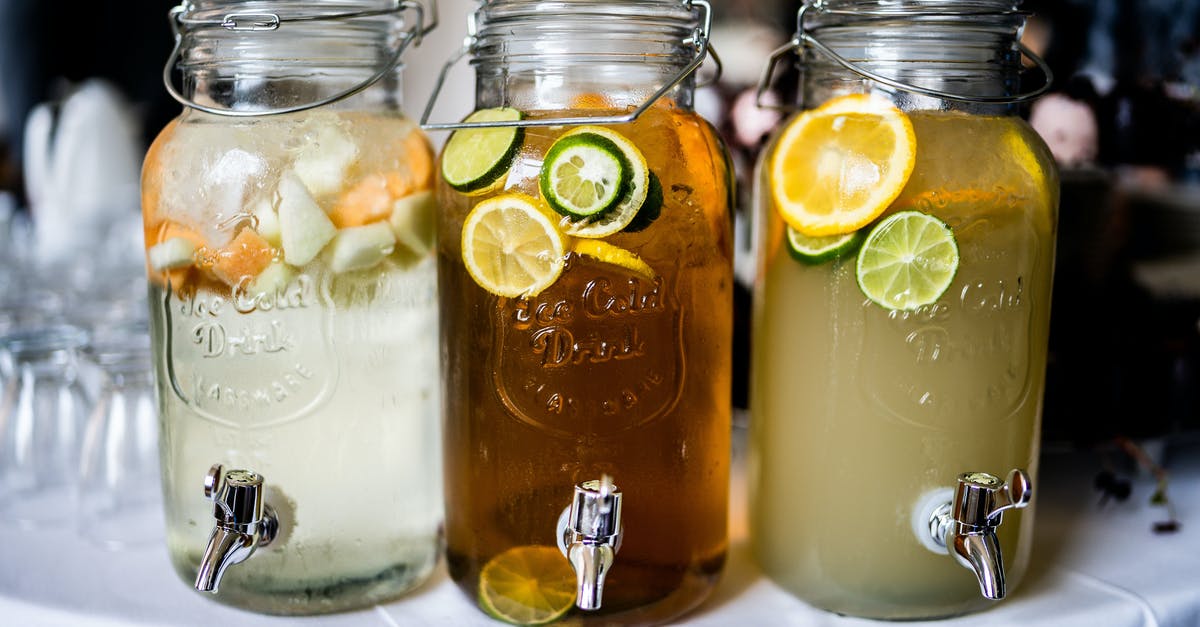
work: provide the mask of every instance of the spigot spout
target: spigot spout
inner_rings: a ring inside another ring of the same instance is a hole
[[[1024,508],[1031,502],[1032,492],[1031,480],[1023,470],[1013,469],[1005,481],[991,474],[978,472],[965,473],[959,476],[952,502],[944,502],[933,511],[928,520],[929,537],[921,539],[934,550],[950,552],[959,564],[974,572],[977,578],[981,595],[990,600],[1000,600],[1006,597],[1005,569],[996,530],[1003,521],[1003,511]]]
[[[195,583],[195,589],[202,592],[216,593],[221,579],[228,567],[242,562],[249,558],[257,546],[257,538],[222,527],[217,525],[212,531],[199,568]]]
[[[568,550],[568,558],[576,574],[577,580],[577,591],[576,606],[583,610],[595,610],[601,607],[604,579],[613,562],[614,552],[610,546],[578,542],[571,545]]]
[[[272,508],[263,501],[263,478],[256,473],[244,470],[233,470],[223,474],[220,464],[212,466],[205,479],[204,495],[214,502],[214,516],[216,520],[200,564],[194,586],[197,591],[216,593],[222,578],[229,567],[247,561],[258,547],[268,545],[275,537],[278,527],[278,521]]]
[[[622,539],[621,515],[621,493],[608,476],[604,476],[601,480],[584,482],[575,486],[574,497],[570,506],[563,511],[558,524],[557,537],[560,549],[567,558],[575,572],[577,580],[576,606],[580,609],[589,611],[601,608],[605,577],[613,564]]]
[[[992,530],[977,534],[957,534],[947,538],[956,561],[974,572],[977,578],[982,596],[990,600],[1002,600],[1006,595],[1005,573],[999,545],[996,535]]]

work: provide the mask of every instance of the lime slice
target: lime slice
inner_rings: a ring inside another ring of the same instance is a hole
[[[576,591],[576,579],[571,566],[556,547],[544,546],[518,546],[501,553],[488,562],[481,571],[479,582],[479,604],[486,613],[499,620],[518,625],[538,625],[552,622],[567,613],[574,606]]]
[[[565,241],[553,221],[537,204],[536,199],[520,194],[507,194],[483,200],[468,215],[464,222],[462,234],[462,255],[466,270],[479,286],[496,295],[507,297],[529,297],[537,294],[556,281],[565,266]]]
[[[633,142],[619,132],[601,126],[582,126],[565,133],[563,137],[582,134],[598,135],[609,140],[619,148],[624,158],[629,171],[629,183],[623,195],[614,208],[601,216],[582,221],[569,222],[563,226],[565,231],[572,236],[588,238],[602,238],[616,233],[627,227],[633,221],[647,201],[649,191],[649,181],[651,174],[645,157]]]
[[[576,254],[590,257],[607,264],[618,266],[651,281],[655,281],[656,275],[652,268],[634,253],[603,241],[590,239],[581,239],[576,241],[572,249]]]
[[[860,230],[840,235],[809,237],[804,235],[792,227],[786,226],[786,238],[789,252],[793,258],[806,264],[817,265],[843,257],[856,250],[864,238],[864,231]]]
[[[948,289],[956,274],[960,259],[956,240],[950,227],[937,218],[917,211],[904,211],[887,216],[870,231],[858,255],[856,269],[857,280],[861,290],[872,301],[890,310],[910,310],[935,302]]]
[[[629,167],[620,149],[610,140],[594,133],[576,133],[561,137],[550,148],[543,163],[539,181],[543,197],[554,210],[571,219],[593,219],[601,217],[619,202],[629,182]]]
[[[524,131],[518,127],[462,129],[455,132],[446,143],[442,158],[442,176],[452,188],[462,192],[470,192],[487,188],[501,178],[508,170],[523,141]],[[476,111],[467,117],[463,122],[483,122],[516,121],[522,119],[522,113],[513,108],[495,108]]]
[[[651,172],[649,176],[648,191],[644,202],[632,221],[622,230],[625,232],[639,232],[645,229],[661,215],[664,198],[661,183],[657,176]]]

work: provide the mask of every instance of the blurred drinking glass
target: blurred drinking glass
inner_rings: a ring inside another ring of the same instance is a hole
[[[66,325],[52,325],[17,331],[0,338],[0,372],[5,383],[0,401],[0,519],[26,526],[37,526],[64,522],[74,513],[73,500],[77,474],[80,434],[87,415],[89,403],[78,377],[79,365],[78,352],[86,344],[87,336],[82,330]]]
[[[82,446],[79,481],[79,533],[86,539],[110,549],[122,549],[157,541],[163,535],[157,440],[157,419],[152,376],[149,328],[145,322],[120,325],[97,330],[87,353],[103,374],[102,387],[87,423]]]

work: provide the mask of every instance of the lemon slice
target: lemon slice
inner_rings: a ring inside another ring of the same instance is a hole
[[[618,266],[651,281],[656,280],[656,275],[652,268],[634,253],[603,241],[586,239],[577,240],[572,249],[576,254],[586,256],[607,264]]]
[[[812,237],[850,233],[866,225],[879,216],[902,191],[915,165],[916,141],[912,125],[907,116],[886,99],[863,94],[854,94],[833,99],[819,108],[801,113],[787,125],[778,140],[769,173],[771,193],[783,219],[802,234]]]
[[[520,194],[506,194],[481,201],[466,217],[462,233],[462,252],[465,268],[478,285],[496,295],[508,297],[526,297],[536,295],[557,280],[565,265],[565,241],[552,220],[537,205],[536,199]]]
[[[864,242],[857,258],[856,275],[861,290],[872,301],[890,310],[910,310],[936,302],[951,285],[960,263],[959,249],[951,228],[936,217],[916,211],[904,211],[887,216],[872,229]]]
[[[445,181],[453,188],[461,192],[474,192],[489,187],[507,173],[523,141],[524,131],[519,127],[502,127],[500,128],[464,129],[455,132],[446,143],[442,158],[442,174]],[[463,122],[510,122],[522,119],[522,112],[511,108],[495,108],[476,111],[467,117]]]
[[[635,144],[621,133],[605,127],[595,126],[581,126],[566,133],[563,137],[581,134],[597,135],[611,141],[621,152],[624,157],[629,176],[624,194],[613,208],[602,216],[584,221],[568,221],[564,226],[564,231],[572,236],[586,238],[603,238],[621,231],[634,222],[643,206],[655,199],[648,197],[651,192],[651,173],[645,156]],[[653,215],[647,223],[657,217],[661,207],[661,185],[658,200],[659,205],[655,207],[648,207]]]
[[[846,256],[856,250],[863,239],[864,235],[862,230],[846,234],[826,236],[810,237],[804,235],[791,227],[786,226],[786,235],[788,250],[792,257],[808,265],[817,265]]]
[[[576,591],[576,579],[571,566],[556,547],[544,546],[519,546],[508,550],[491,559],[481,571],[479,582],[479,603],[486,613],[499,620],[518,625],[538,625],[552,622],[567,613],[574,606]]]

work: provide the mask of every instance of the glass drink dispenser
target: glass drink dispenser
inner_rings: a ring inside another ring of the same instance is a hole
[[[409,1],[273,2],[194,0],[171,12],[178,43],[163,79],[186,110],[159,135],[145,159],[143,205],[161,432],[161,453],[169,553],[179,577],[225,603],[272,614],[313,614],[369,605],[392,598],[427,579],[441,549],[441,501],[436,334],[437,323],[432,151],[421,131],[399,111],[399,55],[427,29],[421,5]],[[176,62],[183,77],[180,91],[171,84]]]
[[[1043,141],[1016,114],[1016,105],[1045,90],[1017,93],[1023,47],[1017,41],[1025,17],[1011,0],[949,1],[825,0],[805,3],[799,14],[797,36],[771,60],[800,55],[803,110],[784,123],[760,161],[757,179],[759,263],[754,306],[750,483],[752,540],[758,561],[772,579],[809,603],[839,613],[893,620],[941,617],[982,609],[1018,583],[1029,561],[1046,352],[1059,180]]]
[[[711,591],[725,560],[729,466],[732,287],[731,179],[723,148],[710,125],[691,110],[695,71],[708,55],[709,6],[699,1],[494,0],[475,13],[468,45],[477,77],[476,110],[461,124],[425,124],[425,128],[454,129],[439,162],[439,268],[444,366],[447,558],[450,576],[484,612],[511,623],[533,624],[565,617],[592,624],[665,622],[696,606]],[[436,94],[425,114],[436,110]]]

